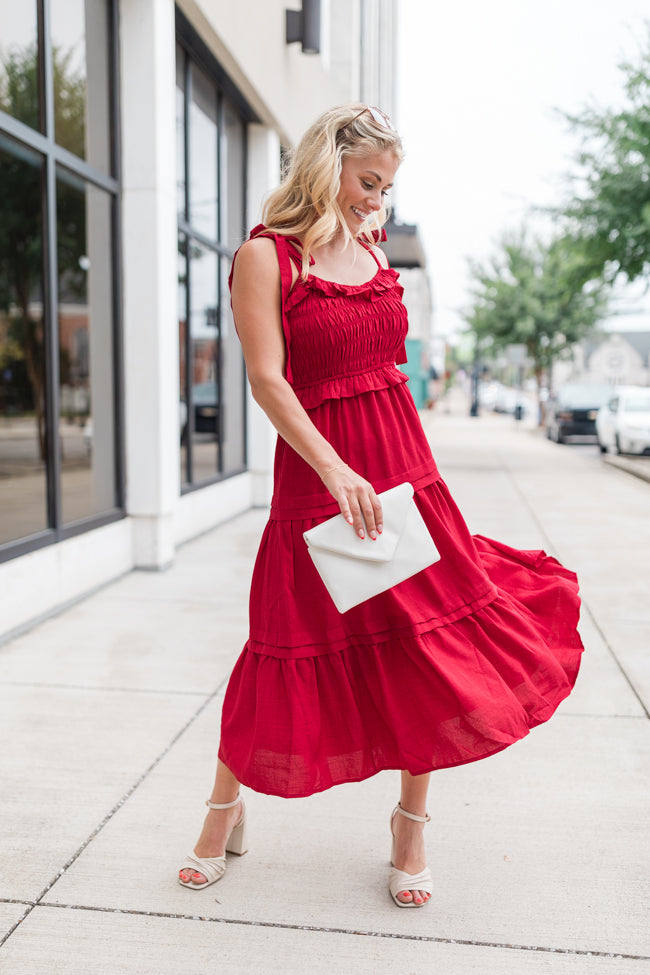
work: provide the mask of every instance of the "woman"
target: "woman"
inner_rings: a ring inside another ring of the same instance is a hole
[[[285,797],[306,796],[343,782],[360,781],[383,769],[401,769],[401,797],[391,817],[393,847],[390,892],[398,907],[422,907],[433,891],[422,839],[430,771],[480,759],[503,749],[550,716],[575,683],[582,647],[577,631],[578,605],[576,577],[542,552],[519,552],[469,532],[435,465],[399,363],[405,362],[406,314],[397,277],[377,244],[386,215],[385,200],[402,157],[402,146],[386,115],[371,106],[351,105],[325,112],[301,140],[284,183],[268,198],[263,221],[237,253],[231,277],[232,305],[253,394],[278,431],[271,514],[261,542],[252,580],[250,638],[233,671],[225,697],[217,774],[202,834],[178,875],[182,885],[199,890],[222,877],[226,851],[245,853],[245,813],[238,786]],[[442,558],[437,563],[386,592],[339,615],[309,557],[302,532],[340,512],[359,536],[375,540],[383,527],[379,493],[405,481],[413,484],[417,504]]]

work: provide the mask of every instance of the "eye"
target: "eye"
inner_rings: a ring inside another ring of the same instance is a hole
[[[374,188],[374,184],[365,180],[362,180],[362,184],[365,189],[367,190],[371,190]]]

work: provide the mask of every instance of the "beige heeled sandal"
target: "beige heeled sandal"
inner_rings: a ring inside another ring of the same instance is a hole
[[[184,887],[195,890],[200,890],[216,882],[222,878],[226,869],[226,859],[225,854],[220,857],[212,857],[202,858],[192,853],[186,857],[179,870],[179,883]],[[247,853],[247,828],[245,807],[243,799],[238,795],[232,802],[221,804],[206,800],[206,805],[211,809],[226,809],[234,807],[239,801],[242,805],[241,816],[233,828],[226,843],[225,852],[240,855]],[[182,880],[180,872],[187,869],[200,873],[207,878],[203,883],[195,884],[191,880]]]
[[[433,882],[430,869],[427,867],[422,871],[414,875],[409,874],[394,867],[396,852],[396,840],[393,831],[393,823],[395,815],[399,812],[403,816],[416,822],[427,823],[431,820],[429,815],[419,816],[406,811],[398,804],[393,811],[390,818],[390,827],[392,840],[391,859],[392,868],[389,881],[389,889],[392,899],[399,908],[418,908],[424,906],[427,900],[417,903],[412,899],[408,901],[403,901],[398,898],[398,894],[405,891],[421,890],[432,895],[433,889]]]

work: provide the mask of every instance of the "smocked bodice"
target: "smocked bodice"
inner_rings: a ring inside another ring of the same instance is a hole
[[[291,291],[285,304],[288,327],[287,344],[291,367],[291,383],[304,406],[312,407],[328,398],[337,398],[404,382],[407,377],[396,368],[396,362],[405,362],[404,341],[407,330],[406,311],[401,301],[403,290],[399,284],[397,273],[391,269],[379,268],[373,278],[361,285],[349,286],[323,280],[313,276],[298,280]]]
[[[408,327],[406,310],[402,302],[403,290],[396,271],[378,265],[375,275],[361,285],[346,285],[322,279],[310,274],[305,279],[300,276],[291,287],[291,267],[301,268],[301,257],[294,238],[269,233],[261,224],[251,232],[251,236],[268,235],[275,239],[280,261],[283,297],[283,325],[286,347],[286,376],[304,407],[310,409],[329,399],[337,399],[404,383],[408,377],[395,366],[406,361],[404,342]]]

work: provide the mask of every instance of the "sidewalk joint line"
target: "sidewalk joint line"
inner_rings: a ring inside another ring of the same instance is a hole
[[[42,902],[37,906],[66,910],[76,910],[170,919],[184,920],[298,931],[415,941],[429,943],[491,948],[590,957],[603,957],[611,959],[640,960],[650,960],[650,956],[575,948],[569,948],[496,942],[459,938],[450,938],[392,932],[375,931],[355,928],[346,928],[231,918],[130,909],[113,908],[49,902]]]
[[[0,686],[14,686],[50,689],[73,690],[97,692],[115,692],[133,694],[145,694],[179,696],[194,696],[199,697],[204,696],[206,692],[200,691],[128,687],[114,687],[97,685],[67,684],[52,682],[23,681],[15,680],[0,680]]]
[[[642,709],[646,719],[650,719],[650,712],[643,699],[635,687],[633,682],[606,636],[588,603],[584,602],[585,608],[596,630],[600,636],[629,687]]]
[[[0,939],[0,949],[19,926],[28,916],[35,907],[40,905],[43,898],[60,878],[78,858],[137,789],[165,757],[213,700],[219,696],[229,677],[225,677],[202,703],[196,711],[174,736],[164,749],[139,776],[75,852],[58,871],[54,877],[43,889],[34,900],[20,919]]]
[[[552,553],[559,558],[557,549],[540,520],[537,514],[517,480],[514,473],[507,460],[498,450],[497,452],[500,460],[511,481],[512,485],[529,512],[533,520]],[[643,711],[646,718],[650,719],[650,713],[634,684],[605,635],[587,601],[581,595],[581,602],[610,653],[613,659]]]

